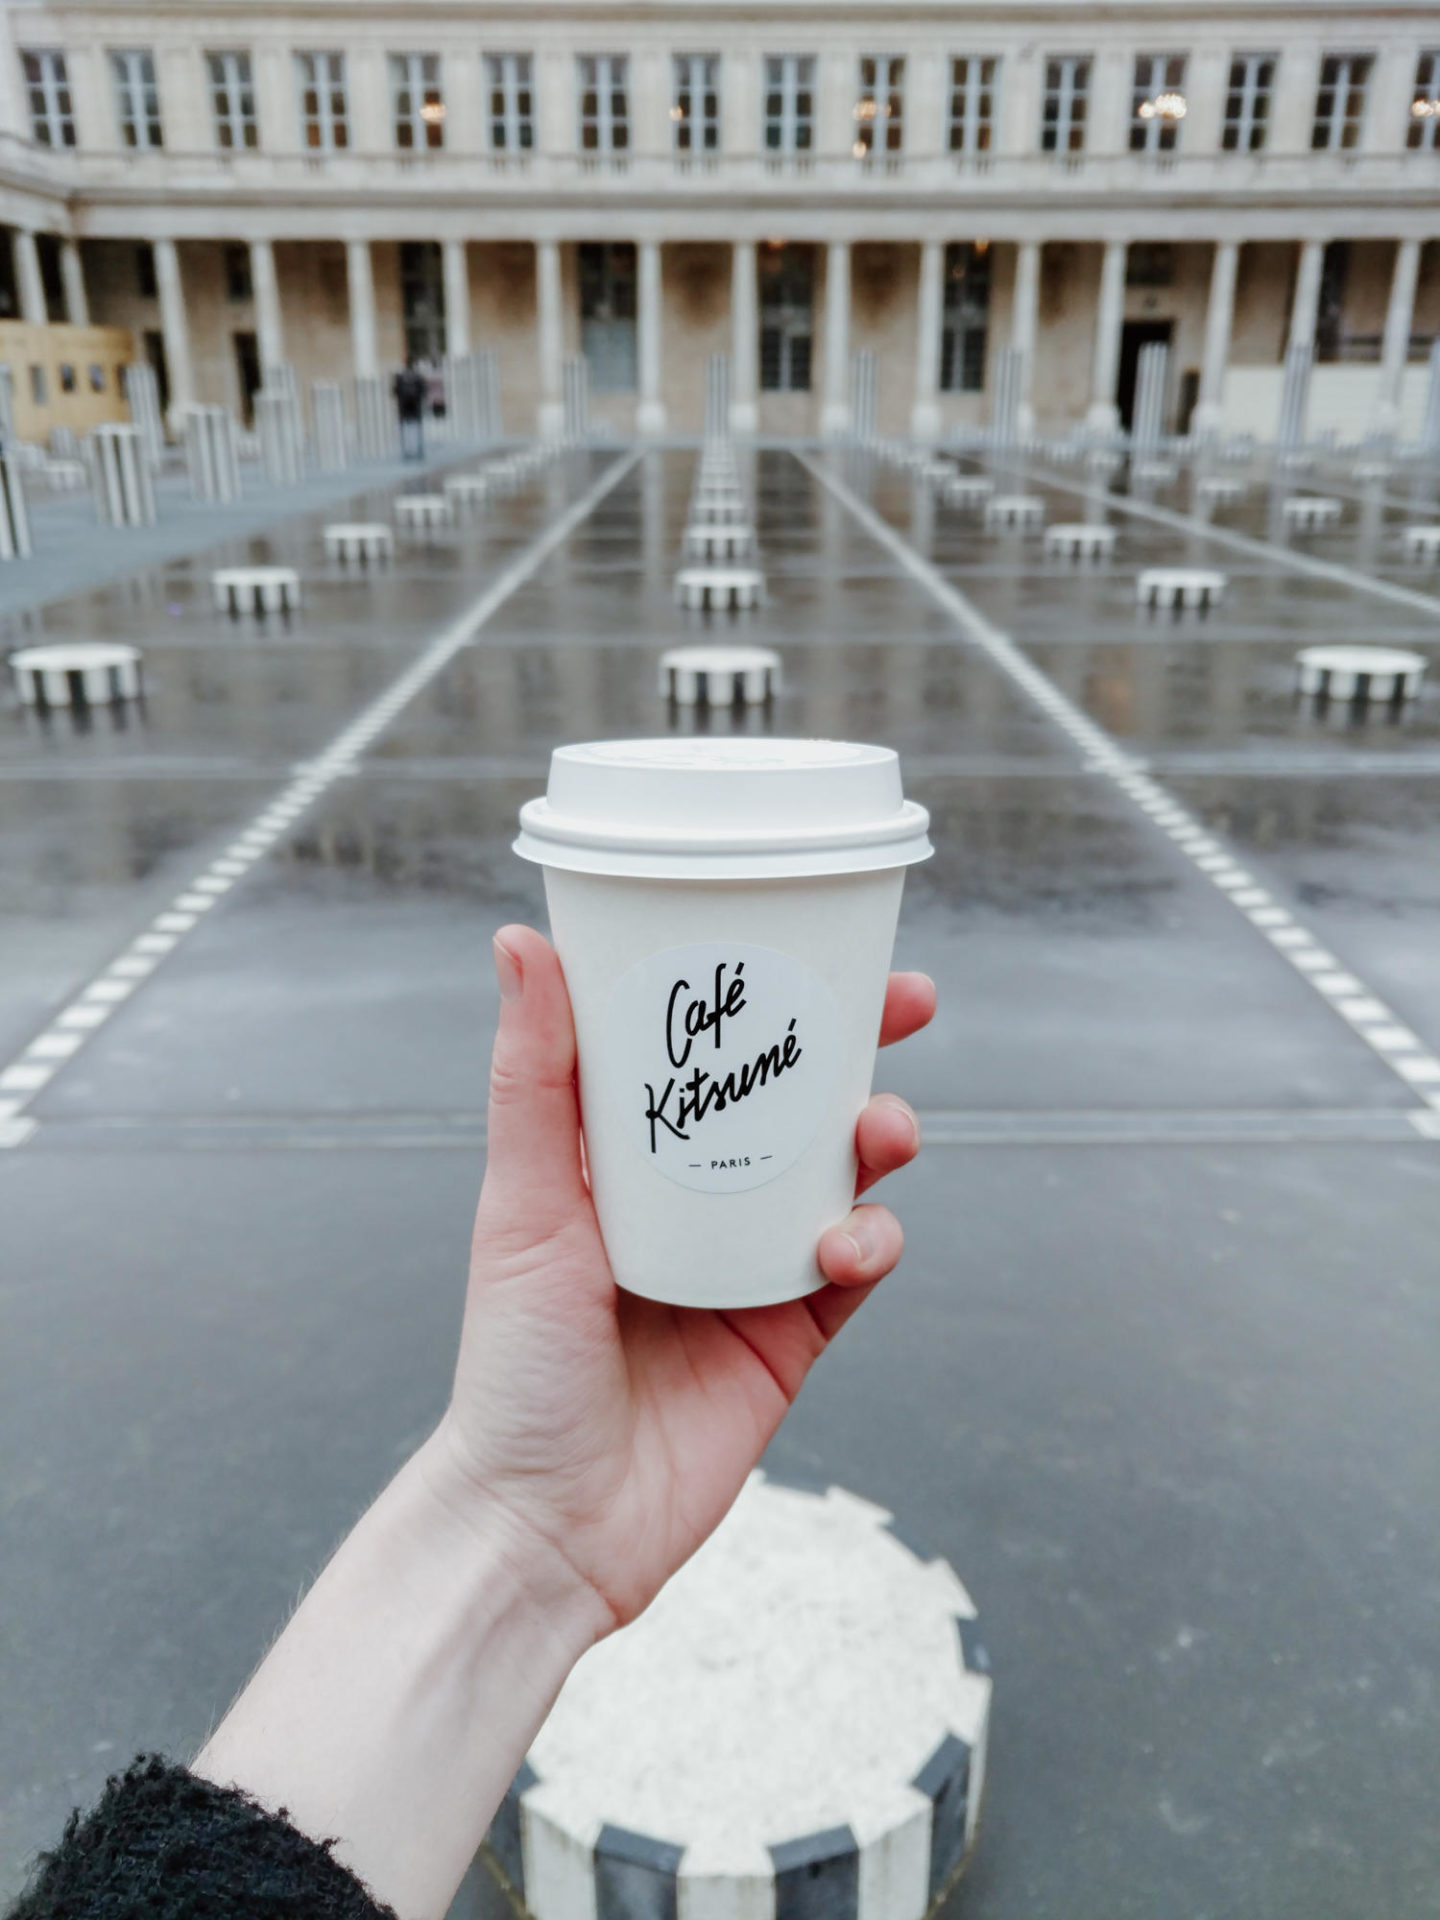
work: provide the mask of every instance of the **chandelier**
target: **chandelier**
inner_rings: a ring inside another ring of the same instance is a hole
[[[1143,120],[1160,119],[1177,122],[1185,117],[1188,108],[1185,96],[1177,91],[1167,91],[1141,102],[1137,109],[1138,117]]]

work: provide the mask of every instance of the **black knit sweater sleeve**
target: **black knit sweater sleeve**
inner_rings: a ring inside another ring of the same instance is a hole
[[[221,1789],[156,1756],[140,1757],[121,1775],[111,1777],[96,1808],[86,1816],[73,1812],[57,1849],[40,1857],[30,1885],[6,1920],[396,1920],[392,1909],[376,1904],[360,1881],[331,1856],[333,1842],[317,1843],[237,1790]]]

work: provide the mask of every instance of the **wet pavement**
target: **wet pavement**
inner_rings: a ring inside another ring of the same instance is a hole
[[[514,818],[557,741],[679,725],[654,692],[660,646],[720,627],[780,648],[787,686],[758,727],[884,740],[935,817],[936,859],[908,877],[898,958],[936,973],[943,1000],[933,1033],[884,1058],[880,1077],[923,1108],[932,1145],[892,1187],[910,1238],[905,1264],[820,1368],[771,1452],[778,1471],[832,1478],[893,1509],[903,1531],[951,1557],[979,1604],[998,1683],[983,1834],[954,1911],[972,1920],[1291,1913],[1315,1920],[1439,1911],[1440,1601],[1440,1143],[1434,1110],[948,610],[791,450],[747,459],[769,591],[760,611],[725,621],[677,613],[672,598],[694,452],[580,453],[369,582],[322,561],[319,512],[46,606],[4,637],[118,636],[146,649],[145,709],[84,729],[0,707],[0,1063],[2,1067],[592,485],[614,478],[592,509],[30,1101],[0,1163],[0,1890],[134,1749],[194,1750],[336,1538],[439,1412],[453,1355],[495,1008],[488,935],[510,917],[543,918],[538,874],[509,853]],[[1043,560],[1038,537],[995,536],[894,471],[848,455],[829,470],[1194,817],[1427,1048],[1440,1047],[1440,683],[1401,717],[1305,711],[1292,691],[1295,647],[1321,637],[1417,644],[1440,668],[1440,573],[1402,564],[1413,482],[1354,489],[1319,472],[1280,489],[1344,493],[1338,528],[1243,552],[1092,496],[1075,470],[1024,472],[1054,520],[1113,517],[1116,559],[1090,568]],[[301,567],[307,605],[286,623],[220,620],[207,605],[208,567],[247,556]],[[1136,570],[1189,560],[1228,572],[1226,605],[1202,618],[1137,613]],[[1265,543],[1279,524],[1260,484],[1213,525]],[[1349,571],[1345,581],[1295,573],[1288,550]],[[1140,499],[1188,515],[1190,480]]]
[[[88,486],[76,492],[49,493],[37,474],[26,483],[32,551],[26,558],[0,566],[0,614],[36,615],[59,595],[74,594],[84,587],[108,585],[122,575],[135,574],[137,591],[144,592],[145,569],[158,569],[224,541],[262,533],[281,521],[327,508],[329,518],[340,518],[343,504],[371,488],[383,497],[397,486],[414,487],[420,474],[434,477],[458,460],[471,459],[495,445],[436,439],[431,435],[421,458],[413,461],[394,456],[332,473],[309,472],[297,482],[279,485],[266,479],[257,458],[240,461],[240,496],[226,503],[193,498],[182,454],[172,447],[155,477],[156,520],[144,527],[101,524]]]

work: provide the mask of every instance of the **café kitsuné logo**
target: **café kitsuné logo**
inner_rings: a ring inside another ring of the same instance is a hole
[[[718,960],[709,979],[694,982],[686,975],[677,976],[670,985],[663,1012],[663,1040],[671,1073],[662,1082],[644,1082],[651,1154],[655,1154],[663,1137],[689,1142],[707,1119],[723,1114],[793,1070],[805,1054],[797,1031],[798,1015],[791,1015],[782,1032],[722,1071],[714,1056],[723,1050],[733,1023],[738,1023],[749,1007],[744,960]]]
[[[799,956],[739,938],[683,943],[648,953],[622,974],[612,991],[605,1014],[605,1122],[593,1090],[587,1124],[616,1130],[653,1173],[699,1192],[731,1193],[762,1185],[795,1163],[814,1139],[831,1104],[841,1050],[839,1008],[827,979]]]

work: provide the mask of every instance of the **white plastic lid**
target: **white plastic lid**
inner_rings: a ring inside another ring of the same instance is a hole
[[[576,744],[553,752],[546,795],[522,806],[515,852],[538,863],[572,871],[621,876],[690,879],[796,877],[878,870],[915,863],[931,855],[927,810],[903,797],[898,756],[887,748],[838,741],[741,737],[670,738]]]

